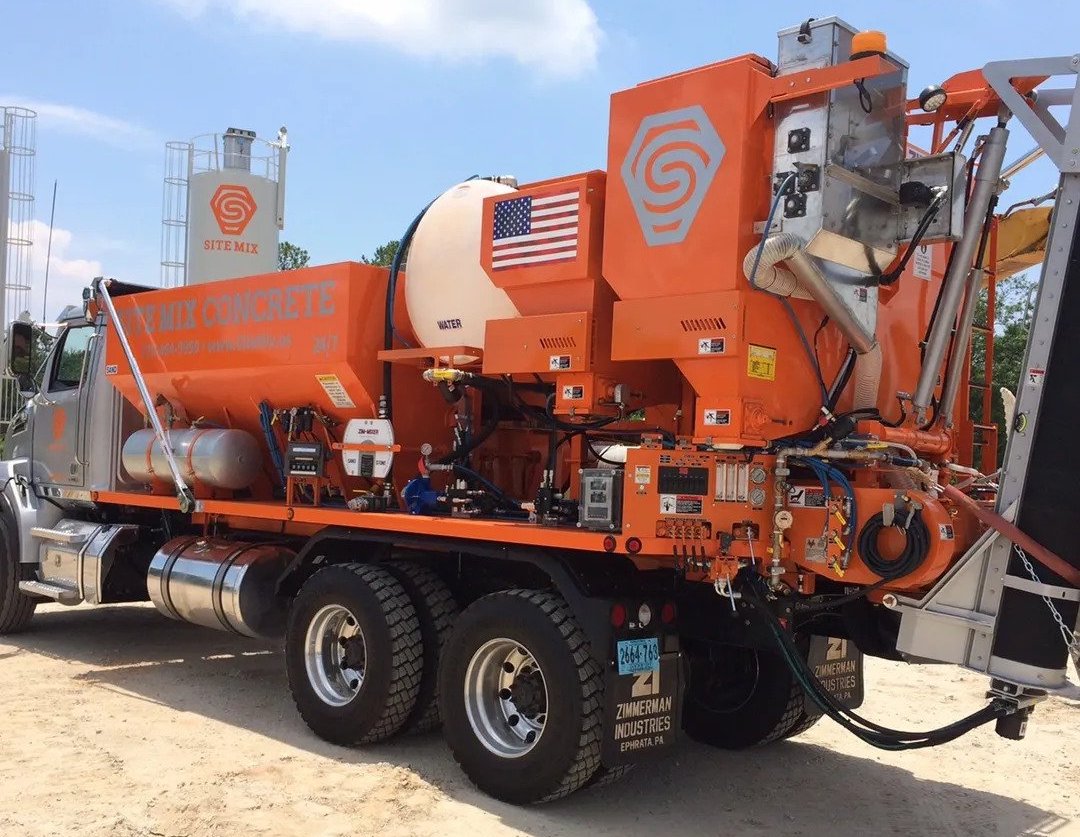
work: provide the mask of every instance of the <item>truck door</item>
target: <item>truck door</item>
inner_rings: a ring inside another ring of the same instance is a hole
[[[69,488],[81,488],[85,485],[88,445],[92,443],[85,431],[86,416],[87,382],[96,340],[96,328],[88,323],[71,323],[62,332],[48,362],[40,393],[35,398],[33,421],[33,455],[37,477],[41,484]]]

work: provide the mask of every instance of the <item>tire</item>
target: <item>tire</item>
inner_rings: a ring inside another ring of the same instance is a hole
[[[591,656],[588,642],[566,602],[554,592],[511,590],[484,596],[460,615],[440,667],[439,690],[445,737],[457,762],[476,787],[498,799],[518,805],[562,798],[585,785],[600,768],[603,704],[603,671]]]
[[[630,764],[609,768],[601,765],[589,780],[584,784],[583,789],[591,789],[602,788],[612,784],[620,780],[625,776],[632,771],[635,765]]]
[[[18,588],[19,581],[24,579],[24,568],[20,561],[12,523],[6,515],[0,515],[0,635],[11,634],[23,631],[27,628],[36,609],[36,601],[22,593]]]
[[[440,658],[459,611],[457,601],[444,581],[432,569],[416,562],[402,560],[383,565],[402,585],[412,601],[418,617],[423,648],[422,671],[417,701],[403,728],[404,732],[420,734],[438,729],[442,724],[438,704],[438,671]]]
[[[385,740],[403,728],[416,704],[422,676],[423,651],[420,626],[414,606],[400,582],[385,569],[370,564],[331,565],[314,573],[302,586],[290,608],[285,641],[285,661],[290,690],[301,717],[318,736],[336,745],[351,746]]]
[[[769,743],[799,734],[814,724],[819,716],[807,709],[803,690],[782,658],[774,652],[742,647],[707,644],[689,646],[685,649],[689,667],[686,696],[683,709],[683,729],[689,737],[701,743],[725,749],[740,749]]]

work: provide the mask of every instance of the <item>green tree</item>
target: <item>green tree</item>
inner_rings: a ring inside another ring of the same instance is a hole
[[[279,244],[278,253],[278,269],[282,271],[299,269],[307,266],[310,260],[309,252],[288,241],[284,241]]]
[[[992,423],[998,427],[998,465],[1003,460],[1007,435],[1005,425],[1004,407],[1000,395],[1000,388],[1004,387],[1015,393],[1021,376],[1032,313],[1037,274],[1033,271],[1014,275],[997,283],[996,290],[994,324],[987,324],[987,298],[985,290],[981,295],[976,308],[975,323],[991,326],[994,332],[993,365],[991,401],[992,405]],[[978,330],[973,337],[972,368],[972,383],[981,383],[985,378],[986,334]],[[981,391],[973,388],[969,415],[978,423],[984,423],[981,406]]]
[[[392,263],[398,251],[400,244],[399,240],[392,240],[377,247],[371,257],[364,255],[361,256],[361,261],[366,264],[378,265],[389,267]]]

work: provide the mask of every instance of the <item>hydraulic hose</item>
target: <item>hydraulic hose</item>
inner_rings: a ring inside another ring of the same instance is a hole
[[[384,329],[384,350],[393,350],[396,332],[394,325],[394,310],[398,277],[404,257],[413,236],[422,219],[434,201],[432,199],[417,215],[408,226],[402,237],[390,267],[385,304]],[[392,401],[392,363],[383,362],[383,394],[385,398],[385,419],[392,419],[393,406]]]
[[[881,532],[887,528],[882,513],[878,513],[868,519],[861,529],[858,540],[858,548],[859,556],[865,565],[876,575],[885,580],[895,580],[915,572],[927,559],[930,549],[930,533],[919,511],[915,510],[905,527],[898,527],[905,535],[905,544],[897,558],[888,558],[881,553],[878,543]]]
[[[824,713],[865,742],[880,749],[895,751],[924,748],[949,742],[982,725],[998,719],[1016,711],[1016,707],[997,699],[982,709],[954,723],[932,730],[921,732],[894,730],[872,722],[844,706],[832,696],[816,676],[802,655],[789,632],[771,611],[765,597],[760,588],[765,582],[751,570],[747,569],[740,572],[743,582],[740,587],[755,609],[763,618],[776,643],[781,656],[791,669],[796,681],[802,686],[807,696]]]

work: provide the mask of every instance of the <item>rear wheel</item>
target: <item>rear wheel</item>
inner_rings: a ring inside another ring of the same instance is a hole
[[[21,563],[15,542],[12,524],[6,516],[0,516],[0,635],[18,633],[27,628],[36,608],[36,601],[22,593],[18,587],[19,581],[24,579],[24,567]]]
[[[764,650],[708,643],[690,646],[685,650],[689,666],[687,690],[683,713],[683,727],[688,736],[702,743],[727,749],[738,749],[772,742],[803,733],[818,720],[819,713],[807,712],[804,693],[787,664],[778,654]]]
[[[404,727],[409,733],[423,733],[439,728],[441,721],[438,704],[438,670],[441,654],[459,611],[456,600],[447,585],[432,569],[416,562],[402,560],[384,565],[400,582],[414,604],[419,623],[423,648],[423,666],[417,701]]]
[[[290,690],[302,718],[315,733],[329,742],[347,746],[384,740],[398,731],[406,722],[416,703],[420,688],[423,652],[419,622],[412,602],[399,581],[385,569],[367,564],[332,565],[316,572],[303,584],[290,610],[285,643],[285,659]]]
[[[521,804],[555,799],[569,794],[586,784],[600,768],[603,680],[600,666],[592,659],[588,643],[565,601],[554,593],[512,589],[480,598],[461,614],[443,659],[439,682],[444,734],[460,767],[481,790],[503,801]]]

